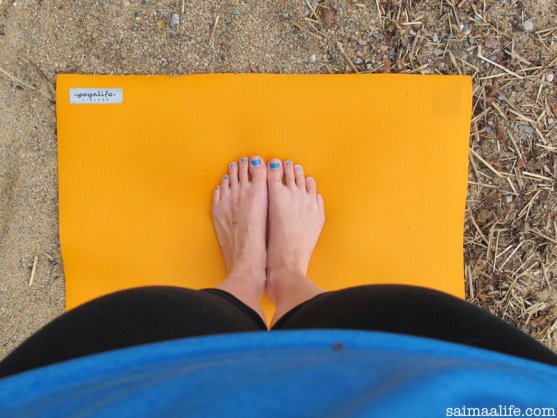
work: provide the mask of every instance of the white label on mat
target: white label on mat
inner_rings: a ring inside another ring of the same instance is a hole
[[[70,104],[119,104],[123,103],[123,88],[70,88]]]

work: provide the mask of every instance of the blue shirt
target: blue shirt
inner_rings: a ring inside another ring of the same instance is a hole
[[[554,408],[552,417],[557,415],[557,367],[477,348],[425,338],[379,332],[348,330],[290,330],[292,331],[253,332],[180,339],[126,348],[75,359],[22,373],[0,380],[0,417],[190,417],[194,416],[217,417],[426,417],[461,416],[479,411],[515,416],[528,413],[528,408]]]

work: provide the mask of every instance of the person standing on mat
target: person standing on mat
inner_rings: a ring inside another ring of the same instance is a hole
[[[276,307],[270,330],[362,330],[378,333],[373,335],[391,335],[425,337],[429,344],[456,343],[462,348],[475,347],[553,366],[557,366],[557,355],[515,327],[499,319],[482,309],[448,294],[424,287],[400,285],[366,285],[328,292],[314,284],[307,276],[309,262],[325,222],[324,200],[313,178],[305,176],[303,167],[289,160],[283,162],[275,157],[266,163],[261,156],[255,155],[230,163],[227,172],[213,191],[211,213],[217,237],[223,254],[227,276],[217,288],[197,290],[167,286],[152,286],[130,289],[103,296],[69,311],[45,326],[13,351],[0,365],[0,377],[10,376],[27,370],[68,360],[141,344],[218,334],[245,333],[268,331],[260,301],[265,290]]]

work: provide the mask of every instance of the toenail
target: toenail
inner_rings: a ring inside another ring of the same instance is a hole
[[[297,171],[298,169],[298,171],[302,169],[301,165],[296,165],[295,167]]]
[[[235,163],[230,163],[229,167],[232,168],[236,167],[235,166]]]
[[[259,166],[261,164],[261,160],[259,159],[255,159],[257,160],[252,160],[251,163],[253,166]]]
[[[271,169],[275,169],[280,167],[280,163],[276,162],[272,163],[270,163],[270,167]]]
[[[226,175],[225,174],[224,179],[228,179],[228,175]]]
[[[289,167],[290,165],[291,167],[292,162],[288,161],[284,163],[286,164],[285,165]]]
[[[312,177],[308,177],[307,180],[311,182],[315,181],[314,180]]]
[[[246,162],[247,160],[247,158],[244,158],[244,157],[239,160],[242,162]]]

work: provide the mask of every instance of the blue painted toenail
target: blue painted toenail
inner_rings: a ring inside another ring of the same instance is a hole
[[[235,167],[235,163],[231,163],[229,166],[230,168],[234,168]]]
[[[290,166],[292,165],[292,162],[288,161],[284,164],[289,167]]]
[[[296,171],[297,169],[298,171],[302,169],[303,168],[299,165],[294,166],[296,167]]]
[[[228,179],[228,176],[226,175],[225,174],[224,179]]]
[[[240,161],[242,162],[246,162],[247,160],[247,158],[241,158]]]
[[[259,166],[261,164],[261,160],[259,159],[255,159],[257,160],[252,160],[251,163],[253,166]]]
[[[271,169],[275,169],[280,167],[280,163],[278,163],[274,162],[276,163],[271,163],[270,166]]]

